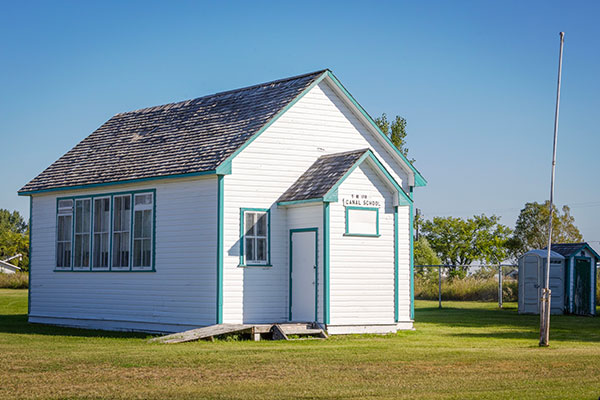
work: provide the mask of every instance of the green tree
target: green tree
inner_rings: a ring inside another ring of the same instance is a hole
[[[408,149],[406,146],[406,138],[407,134],[406,129],[407,124],[406,119],[400,116],[396,116],[392,122],[388,121],[387,116],[384,112],[381,117],[375,118],[375,122],[381,131],[389,137],[392,142],[404,156],[408,157]],[[414,158],[409,162],[414,163]]]
[[[516,222],[514,234],[510,240],[509,245],[511,254],[515,259],[526,252],[532,249],[542,249],[547,246],[548,236],[549,204],[549,200],[543,203],[534,202],[526,203],[524,208],[521,210]],[[562,207],[562,213],[553,204],[553,220],[552,243],[575,243],[583,241],[583,237],[578,228],[576,227],[574,218],[570,213],[570,208],[566,205]]]
[[[466,219],[454,217],[434,217],[432,221],[427,220],[422,225],[422,232],[443,263],[455,266],[449,268],[450,276],[457,276],[462,277],[466,275],[468,267],[475,261],[496,264],[507,258],[509,250],[506,246],[512,232],[511,229],[499,223],[499,218],[494,215],[488,217],[483,214]]]
[[[416,240],[414,242],[414,247],[413,251],[414,257],[414,265],[438,265],[442,264],[442,262],[425,237],[421,236]]]
[[[428,241],[424,236],[420,236],[414,243],[413,252],[415,265],[441,265],[442,262],[430,245]],[[420,267],[415,269],[416,275],[427,280],[432,279],[437,279],[437,268],[433,267]]]
[[[5,259],[20,253],[24,256],[21,260],[14,259],[9,262],[27,271],[29,261],[29,229],[27,224],[20,214],[16,211],[11,212],[4,209],[0,209],[0,259]]]

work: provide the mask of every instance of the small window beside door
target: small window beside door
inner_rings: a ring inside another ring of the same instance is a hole
[[[379,237],[379,208],[369,207],[352,207],[348,206],[346,209],[346,225],[345,236],[356,236]]]
[[[240,266],[270,266],[270,213],[268,209],[254,209],[242,208],[240,217]]]

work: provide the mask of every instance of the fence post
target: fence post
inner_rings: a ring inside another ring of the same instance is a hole
[[[441,270],[442,266],[438,266],[438,295],[439,307],[441,310],[442,306],[442,302],[441,287],[442,275]]]
[[[502,265],[499,265],[498,270],[498,304],[499,308],[502,308],[503,306],[503,269]]]

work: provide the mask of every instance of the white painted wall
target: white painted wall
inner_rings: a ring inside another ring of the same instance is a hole
[[[345,236],[346,218],[345,208],[340,201],[330,205],[330,217],[331,225],[330,238],[331,242],[330,249],[330,324],[336,325],[394,324],[394,194],[389,187],[374,171],[368,163],[363,163],[340,186],[338,193],[340,199],[355,194],[368,194],[370,198],[378,198],[384,201],[379,211],[379,237],[367,237]],[[404,321],[410,320],[410,301],[408,223],[407,207],[401,207],[399,218],[400,235],[399,244],[399,320]]]
[[[224,178],[224,282],[223,321],[228,323],[285,321],[287,317],[288,234],[289,230],[285,209],[278,209],[275,202],[319,156],[346,151],[370,148],[394,178],[408,191],[408,177],[402,167],[398,165],[389,150],[376,139],[372,135],[326,82],[322,81],[303,97],[235,158],[232,163],[233,173]],[[239,267],[240,208],[271,208],[271,267]],[[408,210],[400,220],[400,225],[408,238]],[[409,293],[409,287],[406,281],[401,281],[400,293]]]
[[[32,220],[31,293],[30,321],[109,329],[136,329],[154,331],[177,331],[189,327],[214,324],[216,317],[216,177],[206,178],[168,179],[135,184],[113,185],[96,189],[55,192],[51,194],[33,196]],[[54,272],[56,221],[56,198],[74,195],[107,193],[156,188],[156,272]]]

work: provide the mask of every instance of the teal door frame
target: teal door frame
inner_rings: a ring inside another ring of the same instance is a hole
[[[290,229],[289,234],[289,288],[288,311],[288,320],[292,322],[292,294],[293,290],[292,285],[293,257],[293,251],[292,236],[294,233],[313,232],[315,233],[315,317],[314,321],[318,323],[318,286],[319,282],[318,278],[319,270],[318,255],[319,257],[318,246],[318,227],[312,227],[310,228],[304,228]]]

